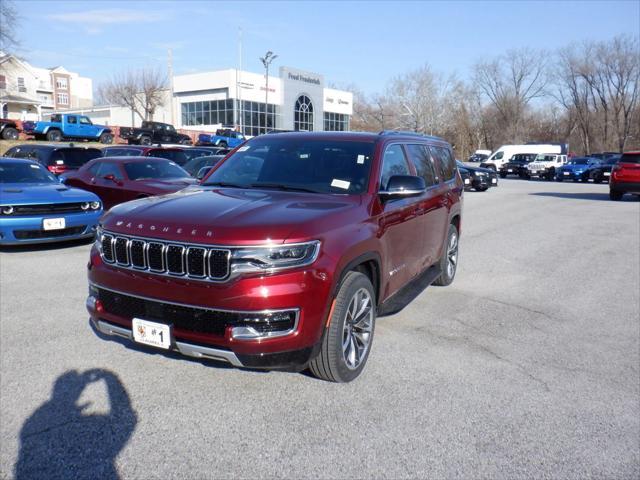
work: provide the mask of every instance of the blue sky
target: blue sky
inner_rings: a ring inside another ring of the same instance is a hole
[[[94,86],[117,71],[149,65],[166,66],[167,47],[173,48],[175,74],[236,67],[238,60],[238,28],[243,27],[243,69],[259,72],[263,70],[258,58],[270,49],[279,55],[273,66],[286,65],[325,74],[325,81],[343,85],[353,83],[368,93],[380,92],[392,77],[418,67],[427,62],[437,71],[466,78],[477,60],[499,55],[509,48],[530,47],[552,51],[572,42],[607,39],[621,33],[640,34],[640,1],[527,2],[523,1],[481,2],[462,1],[440,2],[363,2],[304,2],[122,1],[20,1],[16,2],[22,17],[18,33],[22,44],[20,54],[36,66],[60,65],[94,79]]]

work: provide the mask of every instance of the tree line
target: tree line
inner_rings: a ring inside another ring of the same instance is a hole
[[[367,95],[352,85],[345,87],[354,92],[354,109],[350,129],[367,131],[392,130],[407,130],[443,137],[454,145],[458,158],[464,159],[477,149],[484,148],[492,150],[503,144],[514,144],[530,142],[568,142],[571,150],[579,154],[640,148],[640,107],[639,103],[640,57],[638,37],[623,35],[604,41],[593,41],[570,45],[551,53],[527,48],[508,51],[496,57],[479,61],[474,66],[470,77],[467,81],[435,71],[427,64],[392,79],[382,93]]]

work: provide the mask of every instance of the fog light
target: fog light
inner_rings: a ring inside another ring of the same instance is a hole
[[[240,340],[245,339],[267,338],[287,335],[291,333],[295,330],[297,322],[298,314],[297,310],[273,312],[243,314],[239,315],[238,325],[232,328],[232,338]]]
[[[14,210],[13,206],[9,206],[11,205],[2,207],[2,213],[6,215],[11,215],[14,211]]]

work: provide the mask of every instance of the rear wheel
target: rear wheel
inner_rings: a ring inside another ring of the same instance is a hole
[[[46,135],[47,140],[50,141],[54,142],[58,142],[62,140],[62,133],[58,130],[49,130]]]
[[[140,137],[140,142],[139,140],[140,145],[148,146],[151,145],[152,142],[150,137],[146,135],[144,135]]]
[[[217,145],[220,147],[224,149],[228,148],[228,145],[226,141],[222,141]]]
[[[112,144],[113,142],[113,135],[110,133],[106,132],[101,134],[99,139],[100,143],[105,144]]]
[[[447,286],[452,283],[457,270],[458,258],[458,242],[459,244],[458,230],[454,224],[450,224],[448,233],[447,242],[441,258],[439,264],[441,271],[441,275],[432,283],[439,286]]]
[[[503,179],[507,177],[507,173],[501,172],[499,173],[501,174],[499,174],[502,179],[503,177]]]
[[[489,187],[483,186],[481,187],[475,187],[475,190],[479,192],[483,192],[487,190],[488,190]]]
[[[7,127],[3,130],[2,134],[2,138],[6,140],[17,140],[19,137],[19,133],[17,129],[11,127]]]
[[[370,279],[362,273],[354,271],[349,271],[343,280],[338,291],[329,325],[323,338],[320,353],[310,363],[309,367],[312,374],[318,378],[334,382],[349,382],[356,378],[364,368],[370,352],[375,327],[376,313],[375,295]]]
[[[616,201],[617,201],[621,200],[624,194],[623,192],[618,191],[614,190],[610,190],[609,195],[610,199]]]
[[[190,139],[182,139],[180,142],[180,144],[185,145],[190,145],[192,143]]]

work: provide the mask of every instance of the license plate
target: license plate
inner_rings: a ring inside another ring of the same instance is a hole
[[[569,176],[570,174],[570,172],[564,172],[562,173],[566,176]]]
[[[604,172],[604,176],[610,176],[610,172]]]
[[[132,321],[132,328],[134,340],[139,343],[165,349],[169,349],[171,345],[171,330],[169,325],[134,318]]]
[[[470,180],[469,179],[465,179],[464,182],[465,186],[466,185],[470,184]]]
[[[511,173],[514,171],[511,169],[506,170],[509,172],[507,173]]]
[[[497,179],[493,178],[491,179],[491,183],[497,183]]]
[[[43,230],[47,231],[48,230],[55,230],[64,229],[66,225],[64,216],[63,218],[52,218],[44,219],[43,222]]]

